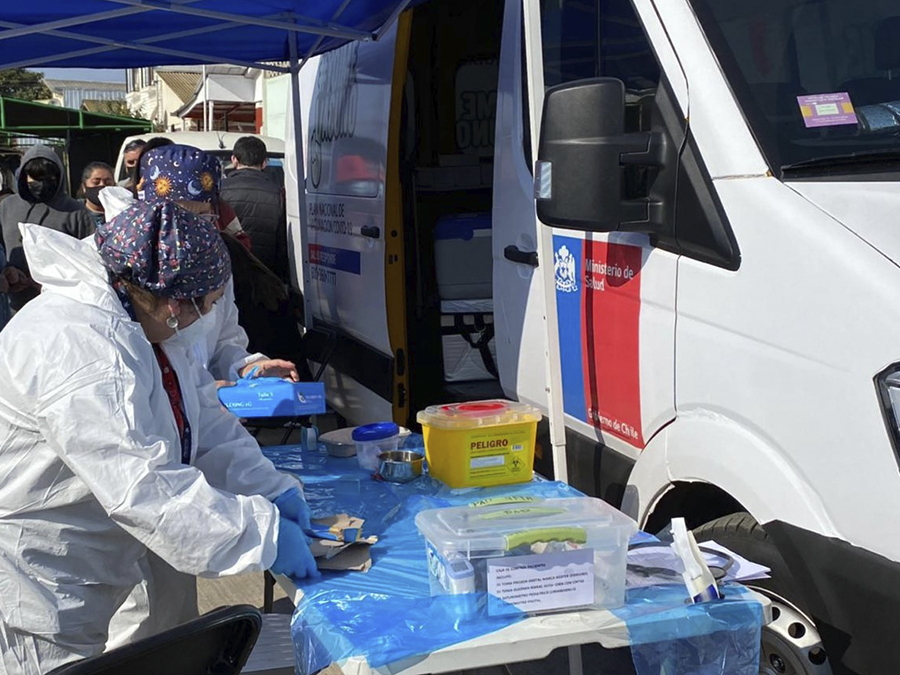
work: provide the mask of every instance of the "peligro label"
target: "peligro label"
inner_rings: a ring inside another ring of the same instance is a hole
[[[520,427],[498,427],[474,430],[467,435],[466,442],[466,468],[469,481],[486,482],[492,479],[509,477],[518,478],[531,471],[530,461],[524,451],[530,441],[531,429],[527,424]]]

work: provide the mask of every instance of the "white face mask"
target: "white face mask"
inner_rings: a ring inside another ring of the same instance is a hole
[[[209,357],[207,341],[207,334],[212,329],[213,323],[212,317],[215,307],[205,315],[200,314],[199,308],[192,299],[198,318],[184,328],[175,328],[175,334],[169,337],[165,342],[187,350],[190,355],[204,367],[208,366]]]

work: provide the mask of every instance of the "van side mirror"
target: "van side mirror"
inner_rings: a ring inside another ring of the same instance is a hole
[[[538,218],[545,224],[572,229],[603,232],[622,231],[661,232],[664,226],[662,204],[647,197],[625,198],[625,171],[627,166],[662,167],[667,139],[663,134],[651,132],[625,133],[625,88],[622,81],[614,78],[594,78],[561,85],[550,89],[545,96],[538,155],[535,171],[535,193]]]

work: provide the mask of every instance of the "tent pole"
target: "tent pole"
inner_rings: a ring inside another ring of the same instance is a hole
[[[205,62],[202,66],[203,94],[203,131],[209,131],[208,124],[207,110],[208,92],[208,80]]]
[[[306,260],[308,256],[307,237],[307,208],[305,186],[305,166],[303,150],[303,135],[300,90],[300,67],[297,40],[299,36],[295,33],[288,33],[290,66],[293,136],[295,148],[299,218],[300,259],[295,261],[302,275],[303,283],[304,324],[307,331],[313,327],[313,319],[310,309],[308,280],[306,276],[308,267]]]

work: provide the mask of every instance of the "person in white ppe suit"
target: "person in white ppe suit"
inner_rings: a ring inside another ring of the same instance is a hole
[[[234,381],[255,366],[268,375],[298,379],[295,366],[287,361],[271,359],[260,353],[251,354],[247,351],[248,339],[238,322],[238,311],[234,301],[233,278],[229,277],[223,296],[207,314],[180,331],[179,335],[171,340],[171,346],[178,346],[184,350],[188,361],[208,371],[220,385],[225,381]],[[180,573],[150,553],[142,562],[141,580],[118,609],[110,623],[107,650],[153,635],[166,627],[187,621],[197,616],[197,597],[196,584],[193,576]],[[101,191],[99,197],[110,220],[135,203],[131,191],[116,186]],[[188,195],[174,175],[168,177],[170,194],[175,197]],[[161,596],[152,589],[155,584],[166,590],[163,602],[154,604],[153,599]],[[219,168],[215,158],[210,170]],[[157,152],[161,154],[168,148],[160,148]],[[303,518],[308,521],[308,509]]]
[[[140,579],[144,561],[152,555],[182,574],[216,576],[266,569],[300,578],[318,574],[300,522],[308,514],[296,479],[278,473],[234,417],[219,406],[212,377],[187,361],[185,350],[175,344],[179,333],[207,312],[222,295],[229,274],[227,256],[215,228],[175,204],[135,204],[97,232],[97,245],[34,226],[22,225],[23,242],[36,280],[43,285],[43,293],[18,313],[0,335],[0,531],[0,673],[38,675],[67,662],[103,652],[111,616]]]

